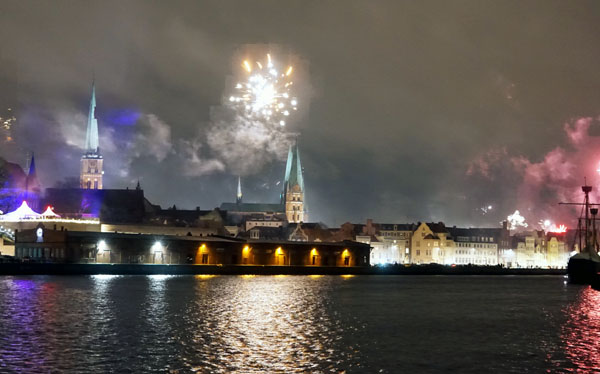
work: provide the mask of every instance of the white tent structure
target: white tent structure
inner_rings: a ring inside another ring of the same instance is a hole
[[[48,206],[46,210],[41,214],[42,217],[46,219],[53,218],[60,218],[60,216],[55,213],[54,212],[50,206]]]
[[[38,219],[42,218],[42,215],[32,210],[24,200],[20,207],[13,211],[0,216],[0,221],[17,221],[29,219]]]

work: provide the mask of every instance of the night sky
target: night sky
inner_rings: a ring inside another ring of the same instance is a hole
[[[92,79],[95,75],[102,151],[105,159],[105,188],[134,187],[139,179],[148,199],[163,206],[212,209],[224,201],[234,201],[238,174],[242,174],[245,202],[278,202],[288,141],[297,133],[305,171],[306,197],[310,220],[335,225],[348,221],[413,222],[420,220],[443,221],[450,225],[495,225],[518,208],[533,228],[543,218],[571,225],[571,211],[556,204],[562,200],[579,199],[584,176],[597,187],[600,150],[600,3],[596,1],[237,1],[218,1],[0,2],[0,117],[10,106],[18,119],[10,130],[0,129],[0,157],[25,165],[27,152],[34,151],[42,185],[49,187],[78,177]],[[240,138],[217,114],[231,82],[240,71],[240,57],[262,58],[267,51],[298,66],[299,112],[283,133],[266,134],[260,143],[252,143],[255,134]]]

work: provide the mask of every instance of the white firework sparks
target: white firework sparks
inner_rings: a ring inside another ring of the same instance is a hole
[[[509,224],[509,228],[510,230],[514,230],[520,228],[525,228],[529,226],[526,222],[524,217],[520,214],[519,210],[516,210],[513,214],[508,216],[507,220]]]
[[[292,75],[294,67],[290,66],[281,71],[275,62],[268,53],[265,61],[252,63],[247,60],[243,61],[242,65],[248,80],[240,82],[235,85],[235,93],[229,97],[229,104],[246,117],[281,126],[285,126],[288,118],[297,109],[298,101],[291,91],[293,86]]]

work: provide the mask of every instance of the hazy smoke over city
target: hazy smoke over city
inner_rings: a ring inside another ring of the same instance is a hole
[[[276,202],[281,192],[286,146],[298,136],[305,174],[306,194],[310,219],[336,225],[346,221],[363,222],[368,218],[386,222],[442,221],[461,226],[494,226],[518,210],[532,229],[545,220],[573,226],[574,209],[557,205],[558,201],[579,201],[584,176],[596,188],[599,168],[600,56],[596,36],[600,18],[597,3],[575,4],[568,2],[500,2],[464,1],[460,6],[450,2],[348,2],[344,7],[326,2],[282,2],[267,1],[236,2],[211,1],[182,3],[177,7],[164,3],[106,1],[99,4],[68,2],[39,3],[34,7],[18,2],[2,2],[0,14],[0,116],[7,117],[6,107],[13,107],[10,129],[1,129],[0,157],[25,165],[28,153],[35,152],[40,180],[46,187],[78,175],[92,80],[95,76],[101,146],[105,160],[105,186],[115,188],[133,187],[139,179],[150,201],[166,206],[214,208],[224,201],[234,201],[238,175],[242,175],[245,202]],[[228,99],[244,71],[241,61],[264,62],[268,52],[284,66],[293,65],[294,83],[298,85],[298,110],[283,127],[245,118],[228,106]]]

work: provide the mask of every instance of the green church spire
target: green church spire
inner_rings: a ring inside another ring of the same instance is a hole
[[[86,154],[95,154],[99,153],[99,147],[98,124],[95,113],[96,106],[95,87],[95,81],[92,86],[92,92],[89,111],[87,126],[87,132],[86,137],[85,150]]]
[[[298,184],[303,192],[304,190],[303,175],[299,152],[297,143],[290,147],[288,153],[288,157],[286,165],[286,169],[285,180],[284,188],[290,188]]]

